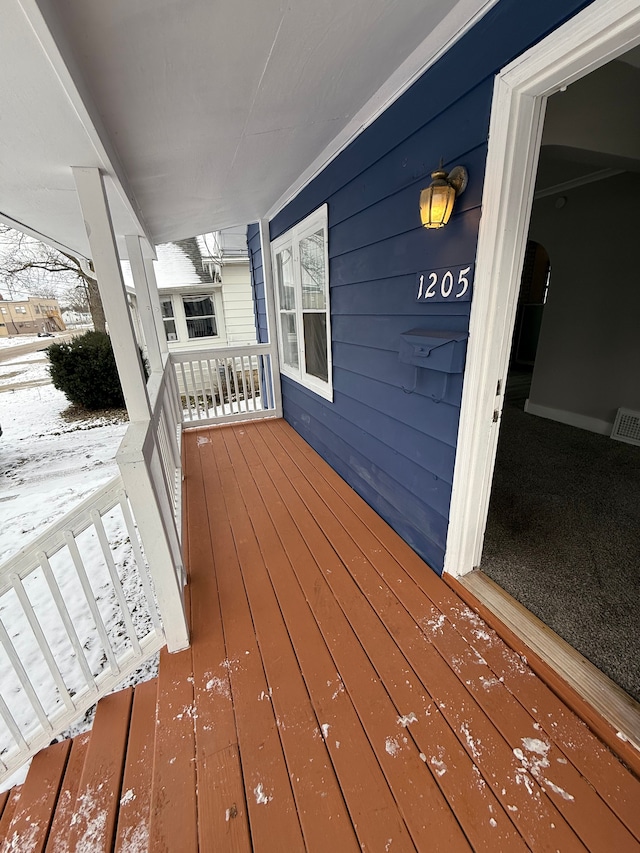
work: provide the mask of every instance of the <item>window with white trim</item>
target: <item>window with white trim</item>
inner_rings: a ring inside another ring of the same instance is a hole
[[[205,337],[212,337],[217,335],[217,330],[213,297],[209,295],[198,295],[196,296],[183,296],[182,298],[188,335],[189,339]]]
[[[329,400],[333,399],[331,359],[331,337],[330,320],[327,205],[326,204],[272,243],[272,251],[278,319],[278,337],[282,373]]]
[[[160,300],[162,315],[167,341],[174,342],[178,340],[175,321],[173,303],[172,298]]]

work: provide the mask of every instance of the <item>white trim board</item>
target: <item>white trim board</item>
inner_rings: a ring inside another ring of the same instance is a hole
[[[547,419],[603,435],[610,436],[614,423],[565,410],[563,410],[532,403],[527,399],[525,403],[524,411],[529,414]]]
[[[444,570],[456,576],[465,574],[480,564],[495,459],[499,426],[520,278],[529,223],[547,97],[640,43],[640,0],[597,0],[501,71],[495,80],[477,256],[468,346]]]
[[[476,571],[458,580],[468,590],[556,672],[618,732],[618,737],[640,751],[640,704],[520,603],[482,572]]]

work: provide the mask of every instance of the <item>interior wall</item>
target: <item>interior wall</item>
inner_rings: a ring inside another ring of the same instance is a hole
[[[557,207],[557,195],[537,200],[533,207],[529,237],[542,244],[549,253],[551,264],[551,280],[542,323],[528,406],[529,411],[606,434],[613,423],[618,406],[640,410],[640,290],[637,273],[638,207],[640,200],[640,175],[626,173],[598,182],[582,186],[563,193],[566,203]]]

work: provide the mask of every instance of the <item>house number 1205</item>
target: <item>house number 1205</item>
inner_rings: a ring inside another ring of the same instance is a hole
[[[470,301],[471,295],[471,287],[473,276],[473,264],[444,268],[417,273],[417,288],[416,301],[423,302]]]

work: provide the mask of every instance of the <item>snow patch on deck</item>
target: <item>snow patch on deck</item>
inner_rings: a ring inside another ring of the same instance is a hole
[[[133,789],[128,789],[125,793],[120,800],[120,806],[125,806],[132,802],[136,797],[135,793],[134,793]]]
[[[444,614],[440,614],[438,617],[432,616],[431,617],[425,616],[420,619],[418,623],[419,625],[425,633],[430,633],[434,635],[443,633],[443,628],[446,618]]]
[[[482,754],[481,748],[482,744],[479,738],[474,738],[471,734],[468,724],[465,723],[461,725],[460,729],[473,756],[477,760]]]
[[[513,754],[521,763],[522,767],[517,768],[516,782],[525,784],[529,793],[533,793],[533,785],[530,779],[529,774],[543,786],[547,787],[564,799],[570,801],[574,801],[574,796],[556,784],[545,775],[545,770],[551,766],[548,756],[550,744],[540,739],[527,737],[521,739],[522,744],[527,753],[526,755],[521,748],[513,748]]]
[[[392,737],[387,737],[385,741],[385,749],[388,754],[395,757],[399,750],[400,746],[397,739]]]
[[[94,853],[95,850],[100,849],[106,827],[107,815],[107,809],[99,807],[96,795],[103,787],[102,782],[95,791],[91,786],[79,797],[80,806],[71,819],[72,828],[77,824],[84,824],[84,830],[80,832],[75,850],[79,853]]]
[[[266,794],[263,787],[263,783],[259,783],[254,789],[254,794],[256,798],[256,804],[266,804],[272,800],[272,797]]]

